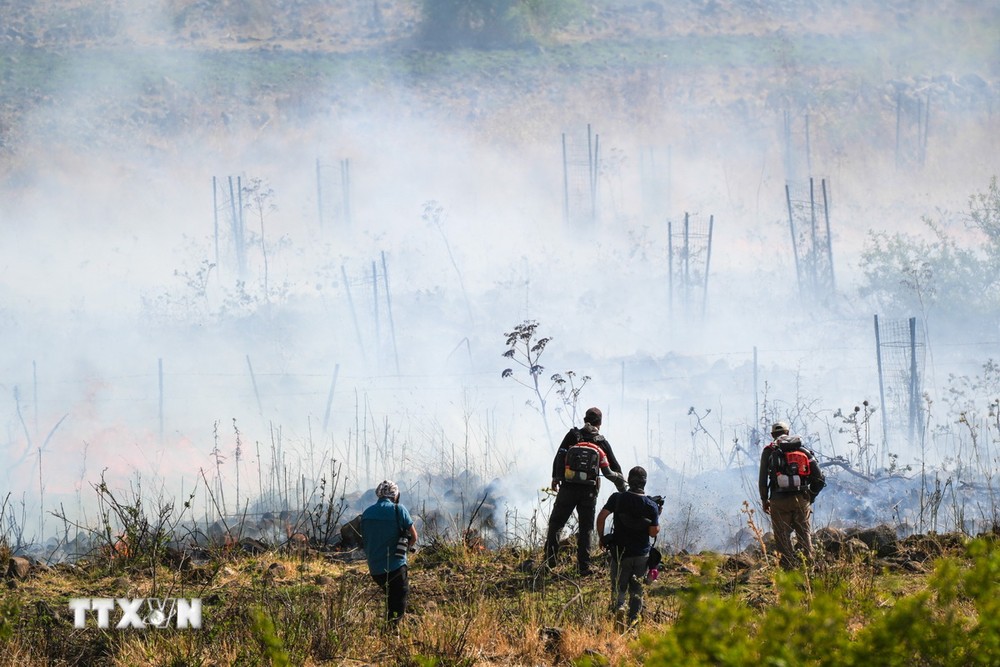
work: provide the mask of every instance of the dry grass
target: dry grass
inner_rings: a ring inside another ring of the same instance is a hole
[[[547,574],[532,566],[539,554],[515,550],[489,551],[469,549],[461,544],[435,544],[415,556],[411,571],[411,609],[397,633],[386,629],[381,622],[383,598],[369,577],[363,561],[349,562],[316,552],[224,558],[184,571],[164,567],[111,569],[106,562],[53,568],[13,584],[5,592],[1,601],[18,605],[13,634],[2,647],[0,665],[84,664],[105,665],[274,665],[264,652],[267,635],[253,624],[253,609],[261,610],[274,622],[273,639],[293,664],[316,665],[390,664],[411,665],[433,657],[441,665],[494,665],[563,664],[587,658],[597,664],[638,665],[642,657],[636,631],[618,632],[609,613],[610,588],[601,563],[600,574],[580,580],[567,565]],[[773,570],[750,558],[708,554],[672,556],[664,562],[659,580],[648,589],[641,631],[657,634],[675,622],[684,593],[702,585],[760,610],[777,603]],[[201,597],[204,606],[202,630],[73,630],[68,598],[83,597]],[[850,595],[844,602],[856,610],[851,627],[862,628],[869,609],[891,605],[899,596],[924,589],[928,574],[919,572],[890,572],[872,557],[826,563],[812,579],[830,587],[844,584]]]

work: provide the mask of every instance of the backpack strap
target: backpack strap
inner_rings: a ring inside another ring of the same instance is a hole
[[[401,514],[398,503],[394,505],[395,511],[395,515],[397,526],[398,533],[403,536],[404,530],[401,524]]]
[[[768,457],[768,472],[770,476],[776,474],[778,466],[780,463],[780,459],[776,460],[776,456],[780,456],[781,452],[780,447],[769,445],[770,451]]]

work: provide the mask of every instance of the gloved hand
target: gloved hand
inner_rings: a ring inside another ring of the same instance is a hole
[[[608,477],[614,484],[618,492],[623,493],[627,491],[627,487],[625,478],[621,474],[615,473],[611,473]]]

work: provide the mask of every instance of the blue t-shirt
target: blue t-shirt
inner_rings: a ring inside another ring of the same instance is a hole
[[[382,498],[365,510],[362,515],[362,536],[369,569],[372,574],[382,574],[395,571],[407,563],[406,556],[395,556],[396,549],[400,536],[408,532],[413,523],[411,516],[405,506],[394,504],[390,499]]]
[[[613,534],[616,547],[622,550],[623,557],[648,555],[651,545],[651,538],[648,533],[649,526],[658,526],[659,509],[656,503],[647,495],[628,492],[616,492],[609,497],[603,508],[611,512],[614,519]]]

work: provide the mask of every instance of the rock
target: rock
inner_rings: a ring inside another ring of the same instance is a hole
[[[745,552],[742,552],[728,557],[722,562],[721,569],[724,571],[737,572],[752,568],[756,560],[752,555]]]
[[[824,544],[831,542],[844,542],[847,536],[844,531],[834,527],[823,527],[813,532],[814,540],[818,541]]]
[[[181,550],[174,547],[167,546],[164,551],[163,559],[166,564],[181,569],[191,568],[191,560],[189,555]]]
[[[259,555],[266,552],[270,549],[265,543],[260,540],[252,538],[242,538],[238,544],[240,550],[250,555]]]
[[[6,573],[6,577],[10,579],[17,579],[22,580],[27,579],[31,572],[32,567],[30,561],[26,558],[18,556],[14,556],[9,559]]]
[[[192,568],[180,570],[183,580],[189,583],[206,583],[211,581],[216,575],[216,569],[206,566],[192,566]]]
[[[887,525],[882,524],[871,528],[863,529],[853,533],[850,536],[857,539],[866,544],[868,548],[874,551],[879,558],[883,558],[895,555],[899,552],[897,536],[894,529]]]
[[[533,573],[535,569],[535,564],[532,559],[528,559],[521,562],[517,568],[520,573],[529,574]]]
[[[681,563],[677,568],[678,571],[687,573],[693,575],[700,575],[701,573],[700,569],[696,565],[692,563]]]
[[[359,514],[350,521],[344,524],[340,530],[341,544],[345,549],[358,548],[362,546],[361,525],[362,514]]]
[[[848,538],[844,531],[830,527],[824,527],[814,532],[813,536],[814,542],[825,551],[836,558],[843,558],[852,554],[856,546],[850,543],[854,542],[861,545],[862,551],[867,551],[867,546],[863,543],[858,541],[853,538]]]
[[[844,543],[845,549],[845,555],[857,555],[871,552],[868,545],[861,541],[855,538],[851,538]]]
[[[539,636],[543,643],[546,652],[557,653],[561,644],[563,633],[562,629],[554,627],[544,627],[539,630]]]

